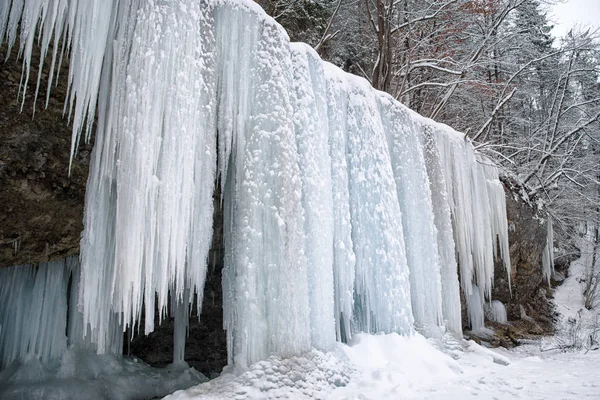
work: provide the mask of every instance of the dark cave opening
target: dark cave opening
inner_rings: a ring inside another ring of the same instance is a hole
[[[223,232],[224,216],[220,196],[221,190],[217,184],[214,197],[213,238],[209,253],[206,279],[203,296],[201,315],[198,319],[197,306],[197,295],[195,296],[194,303],[190,311],[189,329],[185,347],[185,360],[189,365],[202,373],[209,378],[215,378],[227,364],[226,333],[223,328],[223,297],[221,280],[224,263],[224,247]],[[155,367],[163,367],[173,362],[174,338],[174,318],[169,316],[159,323],[158,308],[155,313],[155,330],[147,336],[143,334],[143,327],[139,332],[135,326],[133,338],[129,341],[130,333],[126,331],[125,336],[123,354],[134,356]],[[144,326],[141,320],[139,326]]]

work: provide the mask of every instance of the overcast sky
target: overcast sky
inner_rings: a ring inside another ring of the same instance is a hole
[[[563,3],[552,6],[549,11],[548,18],[556,25],[552,33],[557,37],[562,36],[568,32],[574,25],[578,23],[585,26],[600,27],[600,0],[568,0]]]

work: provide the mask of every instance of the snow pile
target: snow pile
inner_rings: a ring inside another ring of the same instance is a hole
[[[338,344],[333,352],[324,353],[314,350],[306,354],[285,359],[273,356],[255,364],[238,376],[226,373],[216,379],[188,390],[177,392],[166,398],[171,400],[200,398],[217,399],[244,398],[263,399],[287,398],[292,399],[329,399],[368,398],[372,399],[405,397],[437,382],[452,379],[461,374],[462,370],[457,362],[437,349],[421,335],[401,336],[397,334],[379,335],[357,334],[348,345]],[[461,355],[470,350],[463,345],[460,351]]]
[[[227,334],[229,364],[243,369],[274,354],[285,358],[318,349],[326,352],[359,332],[413,334],[415,329],[430,337],[441,337],[446,330],[460,332],[460,303],[457,264],[472,320],[483,326],[483,301],[490,299],[495,257],[501,255],[510,273],[504,197],[497,170],[459,133],[421,117],[361,79],[321,61],[313,50],[302,44],[290,44],[285,31],[253,2],[232,0],[120,1],[87,2],[46,0],[34,2],[11,1],[0,6],[0,26],[12,45],[20,20],[26,84],[33,40],[39,31],[44,54],[52,38],[60,37],[71,55],[69,111],[73,108],[75,146],[84,126],[91,126],[97,104],[98,127],[87,188],[79,290],[75,296],[82,320],[76,324],[78,337],[101,353],[118,352],[120,331],[139,324],[142,313],[152,316],[156,307],[164,317],[171,294],[177,318],[176,361],[181,361],[189,307],[195,295],[203,292],[208,250],[212,236],[213,190],[220,180],[225,217],[224,323]],[[153,318],[145,318],[145,333],[153,331]]]
[[[226,371],[217,378],[196,387],[174,393],[166,398],[171,400],[200,398],[207,399],[273,399],[326,399],[335,388],[346,386],[356,375],[356,367],[340,349],[335,351],[324,353],[317,350],[313,350],[304,354],[283,359],[277,356],[271,356],[265,360],[257,362],[240,374],[236,374]]]
[[[350,384],[333,392],[329,398],[334,399],[362,398],[369,399],[398,398],[405,398],[420,392],[424,388],[431,386],[438,382],[452,379],[461,374],[462,370],[458,362],[436,349],[422,336],[417,334],[411,337],[400,336],[396,334],[382,335],[378,336],[359,334],[353,340],[349,347],[344,347],[344,350],[352,362],[359,367],[359,373]]]

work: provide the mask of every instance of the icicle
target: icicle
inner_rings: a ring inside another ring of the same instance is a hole
[[[454,333],[462,334],[460,292],[457,271],[457,266],[449,202],[444,173],[436,143],[436,137],[433,132],[433,126],[422,120],[424,155],[429,180],[432,205],[437,236],[437,241],[441,268],[442,300],[443,315],[447,328]]]
[[[494,256],[499,255],[505,267],[508,279],[509,289],[511,288],[510,282],[511,278],[511,266],[509,245],[508,236],[508,226],[506,212],[506,205],[504,188],[499,178],[498,168],[488,159],[480,156],[481,163],[486,177],[490,202],[490,209],[492,224],[492,241],[494,248]]]
[[[311,339],[312,346],[322,350],[329,350],[335,342],[333,263],[333,216],[331,166],[328,142],[329,127],[325,94],[326,86],[322,63],[316,52],[305,44],[292,44],[291,60],[293,65],[293,88],[291,102],[294,112],[293,118],[299,157],[299,167],[302,180],[302,205],[304,210],[305,242],[305,253],[307,258]]]
[[[347,137],[347,129],[346,125],[348,101],[347,97],[346,80],[332,64],[324,63],[325,74],[327,81],[327,106],[329,125],[329,144],[331,159],[331,170],[334,224],[334,303],[334,309],[336,320],[336,335],[338,340],[349,340],[352,334],[351,321],[353,316],[354,298],[355,265],[356,261],[351,234],[352,230],[350,212],[348,174],[348,168],[346,159]]]
[[[552,219],[549,217],[547,220],[547,233],[546,244],[542,256],[542,272],[544,279],[546,279],[550,286],[550,280],[554,272],[554,261],[553,232]]]
[[[0,367],[4,368],[13,361],[28,356],[35,356],[44,362],[57,358],[65,351],[67,343],[66,331],[67,325],[67,291],[69,271],[66,267],[66,261],[42,263],[39,267],[27,266],[18,266],[0,269],[0,325],[2,333],[0,337]]]
[[[390,97],[381,95],[379,98],[384,131],[387,135],[387,141],[390,152],[399,203],[402,214],[402,223],[408,264],[410,271],[412,309],[416,326],[428,335],[435,335],[438,326],[442,326],[442,315],[441,282],[437,235],[434,223],[431,195],[420,136],[414,123],[415,118],[411,112]]]
[[[472,208],[474,226],[473,233],[474,255],[475,281],[481,293],[481,299],[491,299],[491,291],[493,282],[494,264],[494,250],[496,246],[493,244],[491,228],[491,214],[489,196],[487,188],[487,184],[480,161],[475,157],[471,147],[468,146],[469,152],[473,157],[473,164],[471,170],[471,190],[473,194],[473,210]]]
[[[71,49],[68,94],[69,117],[73,113],[73,129],[71,149],[71,160],[76,151],[82,131],[86,130],[86,141],[90,138],[92,125],[94,121],[105,53],[113,37],[117,26],[114,12],[121,9],[118,0],[96,1],[91,3],[77,0],[54,0],[38,1],[6,0],[0,8],[0,40],[4,39],[5,31],[9,49],[15,44],[17,28],[20,23],[20,45],[19,54],[24,56],[24,68],[20,91],[24,98],[29,79],[31,58],[34,42],[41,30],[41,55],[39,69],[41,73],[45,57],[54,36],[54,45],[50,76],[48,86],[52,85],[57,51],[59,46],[59,38],[63,40],[63,45]],[[35,98],[39,90],[40,76],[38,75]]]
[[[452,223],[458,263],[460,271],[460,277],[461,287],[466,296],[471,295],[473,274],[473,236],[472,232],[473,222],[470,211],[473,207],[471,196],[470,180],[468,180],[472,160],[467,159],[468,154],[465,154],[465,147],[464,140],[460,137],[456,137],[449,128],[445,129],[436,124],[432,128],[436,135],[436,141],[441,159],[442,167],[452,218]]]
[[[490,320],[503,324],[507,324],[507,314],[506,309],[503,303],[497,300],[490,301]]]
[[[187,283],[194,293],[203,293],[207,256],[212,234],[213,194],[216,164],[216,121],[214,39],[204,4],[190,1],[160,5],[146,4],[136,11],[132,5],[120,12],[122,30],[112,52],[113,58],[111,77],[110,100],[100,101],[102,113],[86,195],[85,230],[82,241],[82,273],[81,300],[85,322],[89,324],[100,352],[104,352],[110,341],[105,336],[113,314],[117,314],[125,326],[139,320],[143,303],[146,315],[154,315],[156,292],[162,317],[166,309],[169,290],[174,290],[180,297]],[[153,318],[146,318],[145,333],[153,330]]]
[[[436,135],[436,140],[441,157],[451,213],[457,254],[460,270],[461,286],[466,297],[471,299],[473,287],[477,287],[479,294],[478,298],[481,303],[477,308],[483,307],[483,301],[491,296],[495,257],[499,253],[502,258],[510,281],[510,260],[504,191],[498,177],[497,169],[484,157],[475,155],[472,145],[464,136],[442,125],[430,122]],[[500,244],[500,248],[497,247],[497,240]]]

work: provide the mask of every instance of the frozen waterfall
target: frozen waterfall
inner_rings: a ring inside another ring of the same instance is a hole
[[[24,87],[28,81],[33,43],[39,32],[43,54],[51,53],[51,71],[67,52],[70,57],[70,91],[66,108],[73,124],[73,151],[84,133],[89,140],[91,123],[97,118],[96,136],[87,187],[79,291],[73,295],[82,314],[77,333],[103,353],[115,349],[115,331],[138,324],[143,312],[152,316],[156,307],[165,315],[170,295],[182,321],[196,292],[202,294],[212,233],[213,195],[218,180],[225,212],[224,327],[227,331],[229,363],[243,368],[274,353],[285,357],[315,348],[325,350],[359,332],[396,332],[408,335],[416,330],[433,337],[446,331],[461,332],[460,287],[468,298],[471,315],[479,317],[486,298],[490,300],[495,258],[501,256],[510,275],[504,192],[493,163],[476,153],[464,135],[420,116],[361,79],[324,62],[305,44],[291,44],[284,30],[250,0],[110,0],[93,2],[56,0],[26,1],[9,0],[0,4],[0,34],[12,47],[20,24],[19,46],[24,58]],[[176,359],[182,360],[184,325],[179,327]],[[50,355],[66,346],[62,337],[41,354]],[[145,318],[145,333],[153,331],[153,318]],[[12,337],[1,342],[4,347],[18,346]],[[54,284],[53,290],[67,290]]]

